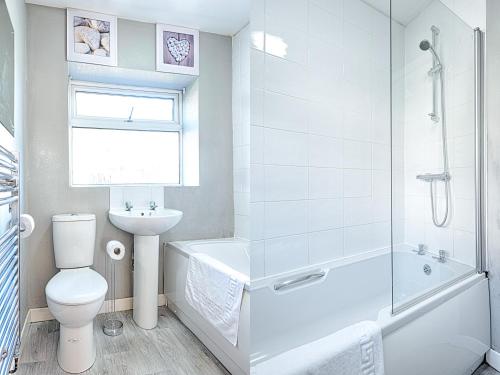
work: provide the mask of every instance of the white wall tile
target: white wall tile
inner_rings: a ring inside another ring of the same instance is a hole
[[[306,98],[307,88],[307,80],[304,71],[304,66],[297,63],[269,55],[267,55],[265,61],[265,76],[264,76],[266,88],[272,91],[287,95],[294,96],[300,98]]]
[[[277,24],[283,27],[291,29],[296,29],[302,31],[307,31],[307,10],[308,4],[307,0],[266,0],[266,21],[267,25],[272,24]]]
[[[264,91],[261,89],[253,89],[251,93],[251,125],[263,125],[263,111]]]
[[[357,225],[368,224],[372,222],[372,197],[360,197],[358,198],[348,198],[344,199],[344,217],[343,224],[346,226],[352,226]]]
[[[320,231],[335,228],[339,228],[343,226],[343,199],[324,199],[320,200],[308,200],[308,231]]]
[[[313,264],[328,261],[334,259],[341,258],[343,255],[343,229],[335,229],[309,233],[308,237],[309,251],[309,263]]]
[[[370,170],[348,169],[344,169],[344,176],[343,180],[344,184],[344,197],[356,197],[371,196],[372,190],[372,171]]]
[[[361,141],[371,141],[371,116],[369,113],[349,112],[345,111],[343,120],[344,124],[344,138],[349,139]]]
[[[285,201],[281,202],[265,202],[265,236],[268,238],[291,235],[295,234],[306,233],[307,229],[307,201]]]
[[[309,135],[308,139],[309,143],[308,145],[309,149],[309,165],[317,167],[327,167],[342,168],[343,164],[343,144],[342,140],[321,136],[313,135]]]
[[[280,94],[270,92],[266,92],[264,98],[264,125],[267,127],[306,133],[308,120],[307,117],[308,112],[307,111],[308,106],[307,101],[300,99]]]
[[[265,241],[265,250],[266,272],[268,274],[275,274],[299,268],[308,265],[308,258],[307,235],[303,234],[299,235],[270,239]]]
[[[390,196],[391,192],[391,175],[390,171],[384,170],[372,170],[372,185],[373,183],[372,192],[374,197],[379,197]]]
[[[308,192],[308,172],[307,167],[271,166],[265,166],[265,197],[266,201],[297,200],[303,200],[307,198]]]
[[[250,171],[250,185],[251,202],[265,201],[265,187],[264,166],[260,164],[251,164]]]
[[[285,131],[266,128],[264,128],[264,163],[267,164],[283,165],[300,166],[307,166],[307,135],[305,134]]]
[[[110,208],[123,208],[123,189],[120,187],[115,187],[111,186],[109,189],[110,195]]]
[[[474,233],[459,230],[455,230],[453,234],[454,240],[454,246],[453,257],[457,260],[474,268],[476,264],[476,241]]]
[[[457,229],[465,231],[474,232],[475,230],[475,200],[471,199],[462,199],[456,198],[454,204],[455,202],[455,207],[453,221],[453,227]]]
[[[372,226],[369,224],[363,225],[344,228],[344,256],[350,256],[355,255],[368,250],[372,249]]]
[[[309,186],[309,199],[340,198],[343,196],[343,173],[342,169],[332,168],[321,168],[309,167],[309,176],[308,180]]]
[[[342,44],[342,18],[338,15],[332,13],[326,12],[321,8],[313,3],[310,2],[308,16],[309,14],[309,32],[312,37],[324,40],[326,42],[334,44],[340,47]]]
[[[346,140],[344,140],[343,148],[344,152],[343,161],[344,168],[367,169],[372,169],[372,147],[371,143],[365,142],[361,142]]]
[[[265,241],[251,241],[250,246],[250,266],[251,278],[252,280],[266,276],[265,275]]]
[[[164,207],[164,187],[152,187],[151,190],[151,196],[150,200],[154,202],[155,202],[158,207]]]
[[[371,228],[372,234],[371,232],[372,239],[371,237],[372,244],[371,244],[374,249],[390,248],[391,244],[391,224],[389,220],[385,222],[375,223],[371,224]]]
[[[330,103],[319,103],[311,102],[308,107],[308,129],[309,133],[314,134],[327,136],[341,138],[343,134],[343,120],[342,111],[338,108]]]
[[[251,137],[250,146],[250,159],[251,163],[263,163],[264,147],[264,128],[259,126],[253,126],[252,124],[250,131],[250,139]]]
[[[250,205],[250,238],[253,240],[260,240],[266,238],[265,228],[267,223],[264,218],[265,218],[265,206],[264,202],[251,202]]]
[[[265,42],[265,49],[268,54],[301,64],[306,64],[307,60],[307,49],[303,47],[307,44],[307,36],[304,32],[297,29],[294,29],[279,27],[283,25],[269,24],[266,29]]]

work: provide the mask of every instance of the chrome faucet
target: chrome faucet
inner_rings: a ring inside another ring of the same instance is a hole
[[[156,210],[157,207],[158,209],[158,206],[155,201],[150,201],[149,204],[150,210],[154,210],[152,211]]]
[[[418,244],[418,250],[414,249],[411,250],[419,255],[425,255],[426,253],[426,246],[423,244]]]
[[[447,252],[444,250],[439,250],[438,252],[439,256],[432,256],[432,258],[437,260],[437,261],[441,263],[445,263],[446,261],[447,256]]]
[[[130,212],[132,210],[133,206],[131,201],[126,201],[125,204],[125,210]]]

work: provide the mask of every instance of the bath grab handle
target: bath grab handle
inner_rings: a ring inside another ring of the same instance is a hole
[[[280,291],[284,290],[310,282],[321,279],[322,278],[326,275],[326,271],[319,271],[321,272],[317,272],[305,275],[292,279],[281,282],[274,285],[274,290],[276,291]]]

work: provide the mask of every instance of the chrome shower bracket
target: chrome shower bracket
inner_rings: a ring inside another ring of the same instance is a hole
[[[428,115],[434,123],[438,123],[440,120],[437,110],[438,106],[438,94],[437,90],[438,90],[437,86],[438,74],[441,74],[442,68],[441,64],[437,60],[435,56],[433,58],[433,64],[431,68],[428,73],[432,78],[433,103],[433,108],[432,112],[428,114]],[[435,25],[431,26],[432,38],[432,47],[437,50],[437,44],[438,42],[437,37],[441,31]]]

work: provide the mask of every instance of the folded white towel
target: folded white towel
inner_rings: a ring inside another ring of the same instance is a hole
[[[374,322],[365,321],[354,325],[323,338],[281,354],[253,367],[251,373],[253,375],[383,375],[384,371],[382,338],[380,327]]]
[[[247,276],[236,271],[226,265],[207,255],[202,253],[197,253],[190,256],[187,275],[185,291],[186,299],[191,306],[216,328],[231,344],[236,345],[237,340],[240,312],[244,288],[245,284],[248,280]]]

